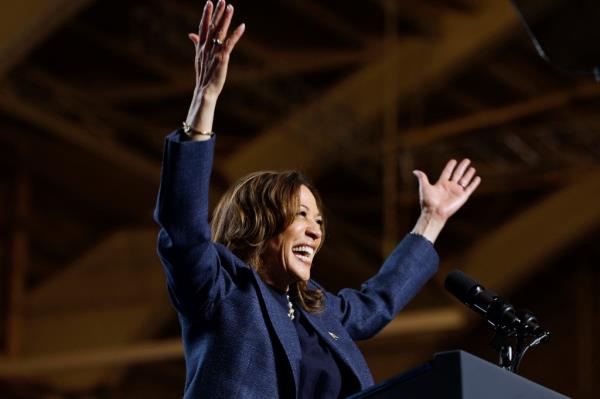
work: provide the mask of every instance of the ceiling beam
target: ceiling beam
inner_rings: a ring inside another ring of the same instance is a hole
[[[183,348],[180,338],[151,341],[143,341],[121,345],[101,347],[76,351],[34,356],[18,359],[0,358],[0,378],[29,378],[43,376],[61,371],[62,372],[71,370],[94,369],[108,366],[117,367],[176,359],[183,359]],[[467,315],[460,309],[452,307],[403,312],[400,316],[387,325],[373,340],[395,338],[410,335],[430,333],[445,333],[462,329],[467,321]]]
[[[575,181],[547,197],[481,239],[462,259],[463,271],[477,279],[494,291],[509,294],[512,289],[538,273],[544,265],[559,253],[594,231],[600,224],[600,206],[598,206],[598,193],[600,193],[600,168],[596,168],[581,176]]]
[[[388,99],[383,91],[388,74],[397,74],[400,78],[395,92],[401,102],[416,94],[422,95],[453,75],[480,53],[508,36],[518,23],[516,15],[508,3],[493,0],[483,2],[478,9],[469,14],[448,13],[440,21],[441,35],[433,39],[407,38],[392,45],[372,63],[345,79],[322,95],[314,102],[304,107],[288,118],[266,130],[225,161],[224,170],[228,179],[232,181],[250,171],[258,169],[275,169],[302,168],[314,176],[335,161],[336,149],[341,141],[353,131],[360,129],[368,121],[381,114]]]
[[[97,135],[113,138],[117,135],[117,130],[126,131],[128,135],[134,136],[137,141],[142,141],[150,144],[150,148],[160,151],[163,145],[163,136],[166,130],[141,118],[133,117],[106,104],[95,95],[90,97],[87,92],[75,88],[57,78],[48,72],[36,67],[29,67],[24,71],[24,75],[35,84],[51,91],[59,104],[65,103],[69,111],[81,116],[82,122],[87,130],[93,132],[98,130]]]
[[[340,37],[347,39],[351,43],[368,46],[377,39],[365,34],[364,31],[345,20],[338,13],[331,10],[322,5],[327,3],[318,2],[313,0],[290,0],[285,3],[288,7],[293,8],[295,12],[301,13],[317,22],[322,28],[336,34]]]
[[[373,339],[378,339],[393,338],[410,335],[416,335],[430,333],[444,333],[452,331],[459,331],[465,328],[468,322],[468,314],[459,308],[452,306],[446,307],[433,307],[429,309],[408,311],[403,312],[383,329],[380,333],[376,335]]]
[[[30,378],[38,376],[42,376],[60,371],[69,371],[95,368],[108,366],[115,367],[130,366],[141,363],[156,362],[174,359],[183,359],[183,349],[181,339],[177,338],[168,340],[144,341],[123,345],[112,346],[46,355],[32,356],[25,358],[13,360],[0,357],[0,378]]]
[[[30,238],[27,226],[31,219],[31,180],[28,167],[23,162],[22,156],[18,161],[18,169],[11,188],[7,194],[12,197],[8,204],[10,208],[9,217],[7,255],[8,260],[7,265],[8,277],[6,294],[6,298],[5,331],[4,335],[5,341],[4,349],[7,356],[12,357],[18,356],[22,349],[23,317],[27,271],[30,261],[29,251],[30,245]]]
[[[162,267],[155,253],[156,229],[132,229],[118,232],[110,236],[62,270],[58,271],[28,294],[25,303],[23,337],[23,357],[19,359],[43,359],[27,367],[35,369],[35,364],[46,364],[48,372],[42,380],[60,388],[79,389],[95,385],[115,375],[119,370],[101,369],[71,373],[61,373],[57,368],[53,371],[48,362],[54,359],[57,367],[75,361],[71,357],[63,358],[61,354],[83,352],[83,359],[99,359],[101,355],[87,356],[87,351],[94,353],[101,348],[109,348],[153,338],[166,324],[175,319],[175,312],[169,304]],[[16,363],[9,363],[8,370],[14,369]],[[79,357],[75,356],[76,361],[84,361]]]
[[[513,122],[517,120],[566,107],[575,101],[596,98],[600,96],[600,85],[593,83],[588,83],[569,89],[559,91],[494,109],[478,112],[468,116],[406,131],[401,134],[399,148],[406,148],[421,146],[445,139],[477,130],[492,128]],[[389,152],[397,152],[398,148],[388,148]]]
[[[257,80],[267,81],[273,79],[291,77],[298,75],[312,73],[366,63],[375,56],[372,51],[367,49],[362,51],[318,51],[314,50],[294,51],[286,51],[272,50],[264,61],[264,66],[256,67],[241,67],[235,63],[235,55],[229,70],[227,87],[233,91],[237,84],[246,86],[255,84]],[[157,99],[182,96],[191,96],[194,84],[192,64],[190,63],[189,74],[179,74],[177,78],[166,82],[121,84],[115,87],[99,88],[95,92],[95,98],[114,104],[135,104],[156,101]],[[240,50],[245,49],[246,37],[240,43]]]
[[[157,182],[160,171],[160,167],[156,161],[150,160],[121,146],[102,135],[90,130],[85,127],[62,118],[45,109],[40,105],[34,104],[28,99],[22,97],[8,87],[3,87],[0,91],[0,110],[40,128],[62,141],[67,142],[91,154],[112,164],[118,165],[129,173],[137,176],[147,182]]]
[[[91,0],[24,0],[9,3],[11,4],[3,6],[0,16],[0,80],[12,68],[23,60],[27,54],[67,20],[75,15],[88,4]]]

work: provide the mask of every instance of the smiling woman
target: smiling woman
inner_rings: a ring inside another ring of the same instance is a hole
[[[323,242],[325,234],[324,219],[320,212],[322,204],[318,191],[306,177],[296,171],[278,172],[265,171],[253,173],[240,180],[225,193],[215,209],[211,225],[213,241],[223,244],[242,260],[255,268],[263,280],[283,291],[287,291],[291,288],[300,305],[307,311],[314,312],[321,309],[323,296],[320,290],[307,288],[313,259]]]
[[[210,1],[206,3],[198,33],[188,35],[195,47],[196,87],[187,118],[182,128],[169,135],[166,140],[160,189],[155,214],[160,227],[158,251],[166,273],[170,298],[179,315],[184,343],[187,371],[184,398],[335,398],[347,396],[373,384],[371,373],[355,341],[370,338],[383,328],[417,293],[437,269],[438,259],[433,243],[448,219],[464,204],[480,182],[468,160],[448,162],[437,182],[431,185],[423,172],[413,171],[419,182],[421,214],[412,232],[399,243],[377,273],[362,285],[360,290],[345,289],[333,295],[310,278],[314,257],[323,244],[325,229],[321,200],[315,187],[298,172],[257,172],[244,177],[227,191],[214,211],[212,226],[208,222],[208,196],[215,141],[212,125],[217,99],[225,83],[230,54],[246,28],[242,24],[228,34],[234,8],[220,0],[215,7]]]

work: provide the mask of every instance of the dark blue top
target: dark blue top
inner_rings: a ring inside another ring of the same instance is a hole
[[[338,360],[312,327],[304,315],[300,307],[293,303],[295,311],[293,322],[297,332],[301,348],[300,375],[298,398],[315,399],[332,399],[347,396],[359,390],[359,383],[344,363]],[[288,313],[288,300],[285,293],[276,288],[269,286],[282,307],[282,312]]]

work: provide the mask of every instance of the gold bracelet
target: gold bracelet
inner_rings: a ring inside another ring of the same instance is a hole
[[[191,138],[194,135],[201,135],[211,137],[214,135],[214,132],[205,132],[194,129],[190,124],[185,121],[183,123],[183,131],[187,136]]]

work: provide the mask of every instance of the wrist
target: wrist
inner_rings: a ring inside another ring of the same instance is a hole
[[[205,90],[200,89],[196,89],[194,93],[194,100],[196,100],[202,104],[206,106],[212,106],[212,107],[216,106],[216,105],[218,98],[218,94],[212,94],[209,92]]]
[[[191,126],[196,127],[196,125],[201,122],[201,119],[210,116],[212,121],[212,117],[216,108],[217,101],[217,97],[206,93],[202,92],[195,91],[193,97],[188,113],[186,120]]]
[[[429,212],[422,212],[417,221],[411,233],[420,235],[424,237],[428,240],[433,244],[436,240],[438,236],[443,228],[445,224],[447,219],[440,217]]]
[[[213,122],[217,99],[217,97],[203,92],[196,91],[189,109],[188,114],[184,122],[194,131],[205,132],[213,132]]]

